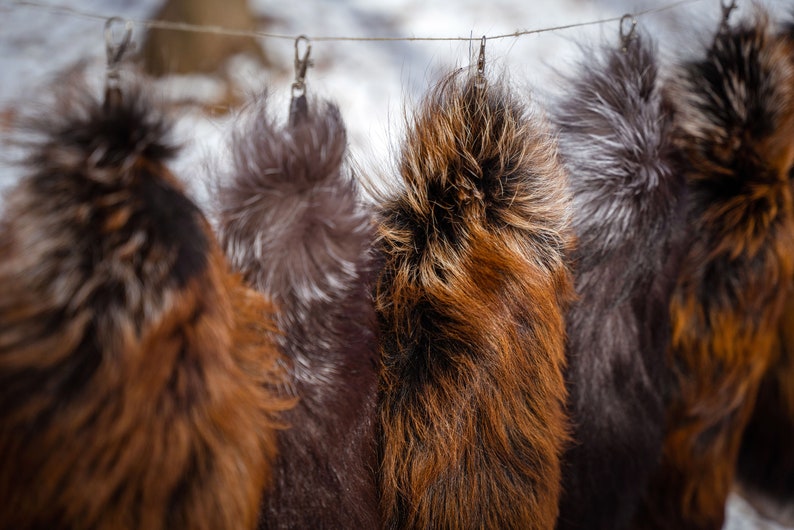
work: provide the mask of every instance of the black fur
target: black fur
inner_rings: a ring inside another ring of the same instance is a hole
[[[752,417],[744,431],[737,469],[737,478],[741,492],[761,514],[790,526],[794,526],[794,290],[790,289],[787,304],[779,326],[779,337],[777,358],[770,367],[762,380]]]

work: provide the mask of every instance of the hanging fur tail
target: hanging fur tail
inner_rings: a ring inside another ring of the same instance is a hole
[[[161,529],[254,529],[262,490],[267,482],[274,453],[276,412],[287,405],[269,392],[277,381],[271,305],[260,297],[250,297],[235,278],[228,275],[223,257],[205,219],[164,164],[175,151],[164,141],[169,125],[141,92],[127,87],[121,101],[104,107],[81,86],[64,90],[51,116],[39,125],[45,137],[28,159],[28,172],[7,197],[0,235],[0,438],[0,528]]]
[[[760,381],[774,356],[778,322],[794,270],[794,217],[790,181],[794,148],[794,41],[779,35],[765,13],[758,12],[753,20],[720,30],[704,58],[684,65],[679,75],[671,80],[671,100],[676,103],[675,143],[684,156],[684,168],[689,190],[688,223],[692,236],[671,303],[672,333],[672,359],[678,371],[678,388],[670,410],[662,464],[645,512],[639,519],[637,528],[721,529],[727,496],[732,486],[742,434],[754,406]]]
[[[568,434],[564,410],[564,313],[573,291],[565,255],[571,244],[566,176],[556,156],[556,144],[542,121],[528,113],[502,84],[456,74],[439,84],[416,113],[403,146],[400,170],[405,189],[381,207],[380,248],[385,262],[375,292],[381,332],[382,369],[379,405],[382,434],[381,489],[385,528],[553,528],[558,508],[561,451]]]
[[[560,129],[560,149],[569,171],[574,208],[573,224],[578,244],[573,256],[577,298],[568,314],[568,359],[567,382],[575,442],[565,452],[563,463],[563,491],[558,529],[619,529],[628,527],[652,472],[661,457],[665,411],[664,394],[670,374],[666,359],[669,330],[668,306],[673,284],[671,278],[681,255],[679,211],[685,186],[673,159],[670,106],[662,94],[655,48],[644,35],[625,41],[623,49],[612,46],[586,53],[552,119]]]
[[[275,466],[275,489],[267,494],[259,528],[378,528],[380,523],[375,473],[377,458],[374,433],[377,374],[374,307],[371,299],[373,222],[360,204],[356,181],[345,167],[346,133],[338,110],[333,105],[298,100],[288,124],[280,128],[268,114],[266,99],[257,100],[248,123],[234,138],[234,175],[220,191],[220,231],[228,257],[251,285],[272,297],[280,305],[279,324],[283,332],[281,346],[289,360],[292,391],[301,401],[285,418],[291,428],[279,434],[280,456]]]
[[[763,378],[753,414],[744,433],[737,472],[742,494],[765,516],[789,526],[794,526],[794,288],[789,288],[786,305],[778,329],[779,353]],[[794,23],[789,22],[783,31],[783,38],[794,39]]]

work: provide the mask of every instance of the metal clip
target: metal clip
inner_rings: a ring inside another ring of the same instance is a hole
[[[718,37],[727,32],[729,28],[729,24],[728,24],[731,14],[737,7],[736,0],[731,0],[729,4],[726,5],[725,1],[721,0],[720,4],[722,9],[722,18],[719,29],[715,37],[715,43],[717,38]]]
[[[485,56],[486,36],[482,35],[477,63],[476,79],[475,83],[478,88],[483,88],[485,85]]]
[[[107,62],[105,93],[105,109],[117,105],[121,99],[121,93],[119,85],[119,68],[122,61],[123,57],[130,47],[132,40],[133,23],[129,20],[125,20],[119,17],[112,17],[106,20],[104,34],[106,46]],[[117,22],[125,22],[124,32],[120,40],[115,42],[112,25]]]
[[[630,14],[625,14],[620,20],[619,32],[620,40],[620,45],[623,52],[627,52],[630,41],[636,37],[636,30],[637,20]],[[627,33],[625,29],[627,20],[631,24]]]
[[[295,80],[292,85],[291,90],[291,96],[289,116],[289,122],[291,126],[294,126],[304,119],[308,113],[307,103],[305,93],[305,78],[308,67],[312,65],[310,59],[311,45],[309,39],[304,35],[299,35],[295,42],[295,58],[294,62],[295,70]],[[302,40],[306,42],[306,50],[302,57],[300,55],[300,43]]]
[[[293,98],[302,93],[305,89],[305,78],[308,67],[313,65],[310,60],[311,45],[309,39],[304,34],[297,37],[295,44],[295,57],[294,61],[295,71],[295,80],[292,86],[292,92]],[[306,50],[302,58],[300,55],[300,41],[306,41]]]

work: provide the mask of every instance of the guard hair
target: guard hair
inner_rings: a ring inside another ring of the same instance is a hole
[[[701,59],[685,63],[669,82],[670,98],[675,104],[674,142],[684,159],[683,169],[689,190],[687,224],[691,237],[671,302],[672,336],[671,360],[676,368],[677,388],[670,407],[662,464],[637,526],[643,528],[718,529],[723,527],[726,500],[733,485],[742,434],[752,412],[761,380],[774,358],[778,323],[794,271],[794,222],[790,181],[794,149],[794,44],[788,36],[782,36],[766,14],[758,8],[752,18],[721,28]]]
[[[427,96],[408,125],[399,166],[405,189],[380,206],[379,247],[384,263],[376,287],[382,361],[379,397],[381,460],[380,475],[384,528],[553,528],[559,507],[560,454],[569,436],[564,407],[564,314],[573,291],[566,255],[572,244],[566,174],[556,154],[556,144],[544,121],[529,113],[503,83],[458,73],[448,76]]]
[[[63,528],[84,529],[255,529],[261,495],[270,478],[279,411],[290,405],[274,393],[280,384],[271,303],[243,287],[239,278],[230,275],[219,247],[202,213],[187,197],[166,163],[175,150],[167,140],[169,122],[140,87],[124,86],[122,99],[106,105],[78,85],[64,88],[49,115],[37,121],[41,135],[26,162],[26,173],[6,198],[0,238],[0,478],[0,527],[19,529]]]
[[[794,526],[794,285],[789,290],[785,309],[779,327],[779,354],[764,376],[752,417],[744,432],[737,473],[741,492],[762,515],[788,526]],[[794,11],[790,11],[789,18],[782,31],[784,38],[794,39]]]
[[[662,94],[656,47],[646,36],[638,34],[619,47],[605,45],[600,49],[588,49],[567,83],[566,96],[556,103],[552,120],[559,129],[560,152],[567,166],[574,208],[573,226],[578,242],[573,258],[577,299],[567,314],[567,387],[575,440],[563,457],[563,492],[557,529],[627,529],[650,477],[661,456],[665,411],[665,390],[671,376],[666,357],[670,323],[668,308],[674,281],[674,272],[682,254],[679,219],[685,184],[675,166],[670,105]]]
[[[275,471],[275,488],[265,498],[260,528],[379,528],[380,522],[376,480],[375,411],[377,386],[376,325],[371,289],[374,271],[372,248],[375,233],[371,216],[360,204],[357,183],[345,166],[347,135],[339,112],[333,104],[302,100],[306,107],[292,112],[289,123],[280,127],[268,112],[267,98],[261,96],[253,103],[247,119],[233,139],[233,175],[221,188],[219,223],[222,243],[233,265],[253,287],[273,298],[279,306],[278,324],[283,333],[280,345],[289,361],[290,392],[301,401],[285,418],[291,428],[279,433],[279,456]]]

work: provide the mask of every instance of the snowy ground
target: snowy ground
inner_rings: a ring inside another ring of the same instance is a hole
[[[267,32],[324,36],[480,36],[585,22],[668,5],[664,0],[447,0],[439,1],[425,0],[300,0],[296,1],[250,0],[255,10],[273,21]],[[308,71],[307,82],[310,92],[334,100],[340,106],[350,134],[352,156],[373,181],[388,177],[393,145],[399,141],[404,108],[450,68],[470,64],[477,48],[478,42],[406,42],[313,42],[312,56],[315,66]],[[12,164],[19,153],[10,142],[17,135],[16,116],[45,95],[54,76],[83,61],[101,84],[105,58],[103,21],[18,4],[13,0],[0,0],[0,192],[15,181],[20,171]],[[604,24],[486,42],[486,59],[490,70],[506,72],[516,88],[531,93],[542,104],[560,90],[556,71],[567,71],[577,56],[577,44],[618,39],[618,23]],[[187,181],[199,202],[206,205],[209,199],[207,183],[214,177],[205,160],[223,160],[223,142],[233,117],[209,117],[196,111],[187,111],[176,132],[186,147],[174,167]],[[720,16],[720,0],[703,0],[639,18],[639,26],[656,36],[665,55],[686,53],[697,45],[697,38],[707,38]],[[230,72],[244,90],[253,92],[268,88],[276,106],[286,112],[292,75],[293,41],[268,39],[261,42],[278,67],[266,72],[242,58],[234,62]],[[102,15],[143,19],[151,17],[161,0],[41,0],[47,3]],[[195,77],[170,77],[160,83],[169,92],[207,100],[223,89],[216,79]],[[730,504],[728,530],[782,528],[759,520],[739,498]],[[767,0],[766,4],[776,13],[788,8],[791,0]],[[748,9],[750,1],[740,1],[740,11]],[[136,41],[142,40],[142,28],[136,28]]]

